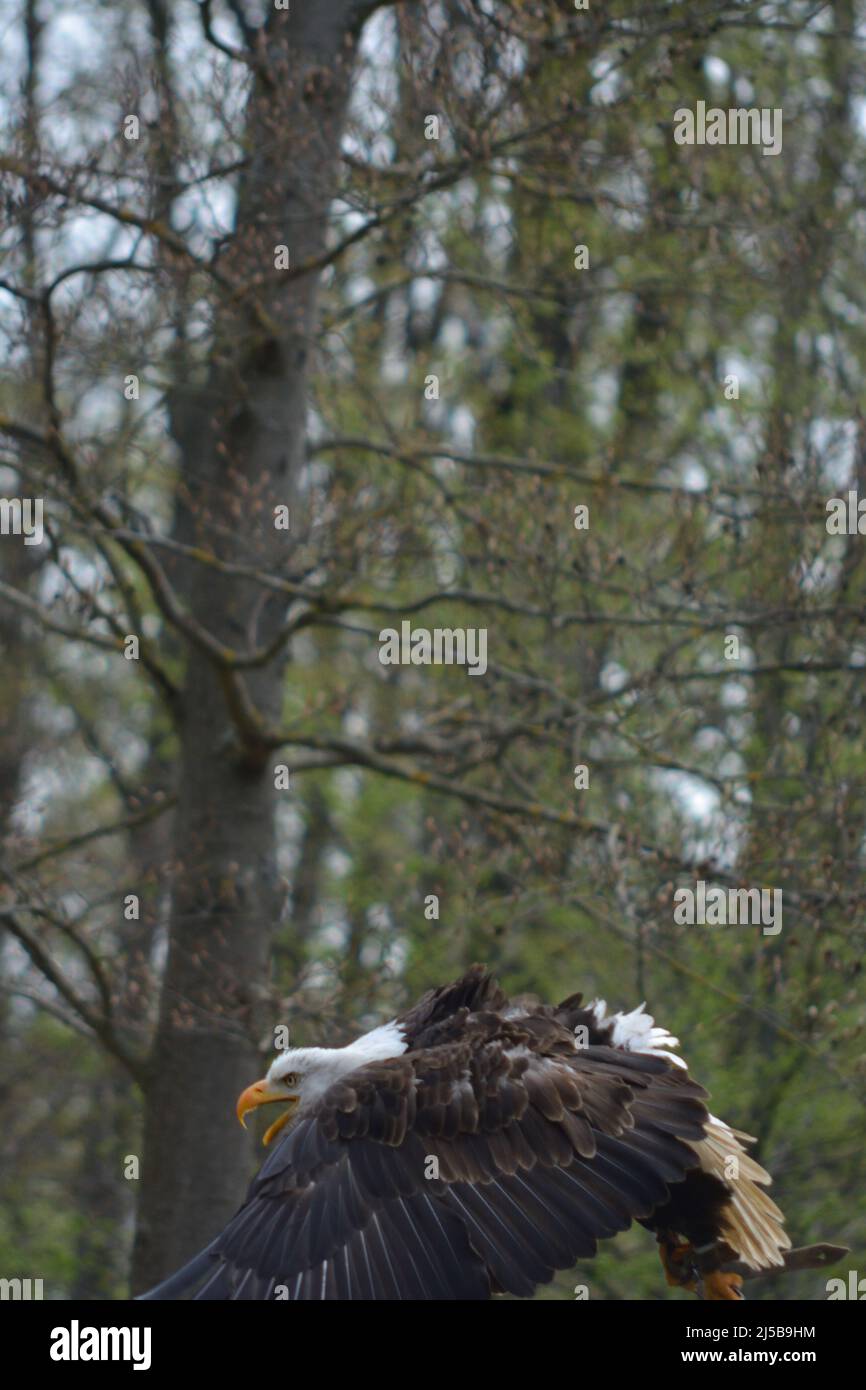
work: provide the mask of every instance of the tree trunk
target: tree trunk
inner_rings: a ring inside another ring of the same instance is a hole
[[[248,164],[239,189],[234,237],[217,264],[222,282],[231,285],[217,312],[206,387],[181,386],[170,401],[172,425],[182,456],[181,500],[198,543],[226,561],[284,572],[289,556],[286,532],[274,528],[274,507],[290,506],[293,538],[297,537],[297,483],[304,456],[307,366],[315,325],[318,271],[297,272],[325,250],[328,208],[333,199],[357,28],[372,6],[317,0],[274,11],[253,52],[254,75],[247,115]],[[256,1004],[266,980],[280,894],[275,865],[275,762],[227,698],[227,684],[205,652],[194,646],[188,658],[181,729],[182,749],[169,949],[145,1108],[143,1171],[132,1285],[138,1291],[163,1277],[215,1234],[240,1202],[249,1165],[249,1142],[233,1119],[233,1099],[256,1075]],[[190,567],[185,598],[195,619],[234,651],[271,641],[285,618],[285,599],[202,565]],[[279,717],[285,664],[283,650],[244,679],[247,695],[268,722]],[[290,271],[275,269],[275,246],[289,248]]]

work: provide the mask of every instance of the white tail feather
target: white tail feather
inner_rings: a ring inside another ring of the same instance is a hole
[[[687,1067],[685,1061],[669,1049],[679,1047],[679,1040],[662,1027],[657,1027],[652,1016],[646,1013],[644,1002],[628,1014],[617,1013],[607,1017],[605,1000],[595,1000],[589,1006],[598,1026],[607,1025],[612,1026],[612,1046],[628,1051],[651,1054],[664,1057],[680,1068]]]
[[[749,1267],[756,1270],[783,1265],[784,1260],[781,1252],[791,1247],[791,1241],[784,1229],[782,1213],[762,1187],[772,1183],[769,1174],[746,1151],[743,1145],[756,1142],[753,1137],[733,1129],[710,1114],[703,1141],[692,1142],[703,1170],[718,1178],[729,1190],[732,1197],[722,1219],[721,1237]],[[730,1176],[731,1159],[736,1160],[737,1177]]]

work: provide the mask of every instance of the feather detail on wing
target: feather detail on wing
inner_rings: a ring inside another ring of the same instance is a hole
[[[722,1214],[721,1237],[752,1270],[784,1265],[783,1251],[791,1248],[791,1241],[783,1226],[784,1216],[763,1188],[771,1183],[770,1175],[746,1151],[744,1145],[756,1142],[753,1137],[730,1127],[710,1114],[703,1139],[692,1143],[703,1171],[711,1174],[724,1184],[730,1194],[730,1200]]]

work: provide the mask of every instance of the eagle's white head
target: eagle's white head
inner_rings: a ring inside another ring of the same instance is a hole
[[[265,1077],[249,1086],[237,1100],[237,1116],[245,1127],[245,1116],[251,1110],[263,1105],[281,1103],[287,1108],[264,1134],[263,1143],[267,1145],[292,1120],[318,1100],[335,1081],[369,1062],[399,1056],[406,1050],[406,1041],[398,1024],[394,1021],[375,1029],[343,1048],[298,1048],[285,1050],[273,1061]]]

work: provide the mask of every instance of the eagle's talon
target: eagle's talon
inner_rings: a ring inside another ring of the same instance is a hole
[[[743,1282],[742,1277],[735,1273],[727,1273],[720,1271],[716,1271],[705,1276],[702,1282],[702,1296],[704,1300],[710,1301],[733,1300],[744,1300],[744,1295],[742,1290]]]

